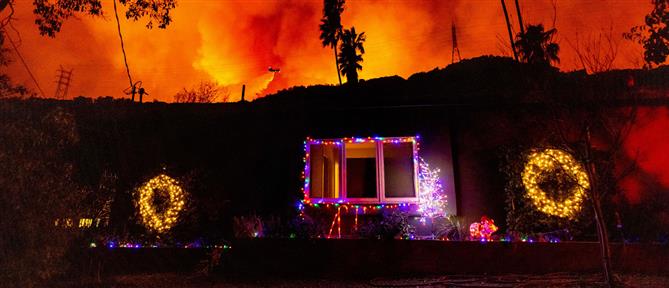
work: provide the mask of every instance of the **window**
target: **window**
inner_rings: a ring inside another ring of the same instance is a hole
[[[383,146],[385,198],[412,198],[416,197],[415,184],[415,172],[413,152],[413,147],[412,143],[384,143]]]
[[[306,145],[307,154],[305,172],[305,195],[315,203],[350,203],[354,204],[397,203],[417,202],[417,143],[415,137],[401,137],[385,138],[377,137],[375,138],[350,138],[319,140],[308,139]]]
[[[378,198],[377,193],[377,172],[376,143],[370,142],[365,143],[345,143],[346,171],[346,198],[370,199],[375,200]]]
[[[311,153],[311,168],[310,173],[311,185],[310,189],[312,197],[317,198],[338,198],[339,194],[341,161],[341,151],[340,146],[332,145],[312,144],[310,148]]]

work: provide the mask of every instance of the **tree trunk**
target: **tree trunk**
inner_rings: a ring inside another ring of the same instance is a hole
[[[591,193],[591,196],[593,196],[593,203],[597,225],[597,229],[600,247],[600,251],[602,259],[603,270],[605,281],[606,287],[612,287],[613,285],[611,261],[610,252],[610,248],[607,229],[605,223],[601,206],[601,202],[595,193]]]
[[[358,76],[357,72],[354,67],[353,70],[348,72],[347,75],[347,84],[356,84],[360,81],[358,81]]]
[[[504,0],[501,0],[501,2],[507,25],[508,32],[510,40],[510,46],[512,50],[514,57],[515,60],[518,61],[518,55],[516,51],[512,33],[511,26],[508,15],[506,7]]]
[[[518,16],[518,18],[520,29],[521,34],[525,34],[524,26],[521,12],[519,2],[518,0],[515,0],[515,4]]]
[[[339,66],[337,50],[337,46],[335,43],[334,49],[333,47],[335,57],[336,67],[338,69],[336,69],[338,76],[339,84],[341,87],[342,83]]]
[[[596,174],[596,170],[592,158],[590,130],[588,126],[586,129],[586,169],[590,182],[590,196],[592,200],[593,208],[595,216],[597,232],[600,246],[600,251],[605,284],[609,288],[613,286],[612,272],[610,250],[608,234],[604,217],[601,205],[600,191],[598,185],[598,178]]]

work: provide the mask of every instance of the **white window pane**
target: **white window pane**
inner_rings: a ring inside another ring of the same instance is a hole
[[[376,143],[346,143],[346,178],[347,198],[377,198],[376,147]]]
[[[413,147],[412,143],[383,143],[384,171],[384,177],[385,197],[390,198],[406,198],[415,197],[415,188],[413,152]]]
[[[310,144],[310,198],[338,198],[339,196],[341,149],[338,145]]]

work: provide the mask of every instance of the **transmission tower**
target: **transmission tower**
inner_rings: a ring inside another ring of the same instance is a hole
[[[56,82],[57,85],[55,93],[54,98],[59,99],[65,99],[67,95],[71,79],[73,69],[67,70],[65,70],[61,65],[59,69],[57,70],[58,76],[57,75],[58,80]]]
[[[458,61],[461,61],[461,57],[459,48],[458,47],[457,40],[456,27],[454,22],[452,22],[452,48],[453,46],[452,55],[452,63],[456,62],[455,61],[455,56],[457,52],[457,57]]]

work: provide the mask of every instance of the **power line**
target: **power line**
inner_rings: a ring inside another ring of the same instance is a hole
[[[5,29],[3,32],[15,51],[29,75],[38,89],[41,94],[42,97],[45,97],[45,94],[39,84],[26,62],[19,51],[18,48]]]
[[[131,88],[132,86],[132,99],[131,99],[134,103],[135,89],[131,76],[127,60],[126,53],[124,47],[124,43],[121,31],[120,22],[118,15],[117,8],[116,0],[113,0],[113,4],[117,25],[118,33],[120,40],[124,62],[127,73],[128,78],[130,85]]]

